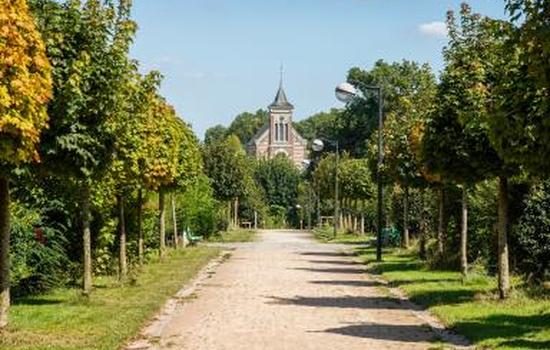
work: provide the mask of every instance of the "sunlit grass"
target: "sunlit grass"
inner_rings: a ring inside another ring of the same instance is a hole
[[[327,243],[352,244],[366,244],[370,242],[374,239],[372,235],[368,234],[349,233],[342,231],[338,231],[335,238],[334,233],[333,227],[324,226],[319,228],[316,228],[312,231],[316,239],[322,242]]]
[[[61,289],[43,296],[16,300],[11,310],[9,328],[0,334],[0,349],[27,349],[31,350],[54,349],[64,350],[73,349],[116,349],[137,334],[142,326],[157,312],[169,297],[173,295],[188,281],[212,258],[220,254],[217,249],[206,247],[195,247],[173,252],[162,262],[155,262],[143,268],[134,283],[119,285],[113,277],[95,278],[95,291],[89,299],[82,297],[78,289]]]
[[[521,282],[519,278],[514,279],[515,290],[511,298],[505,301],[498,300],[496,291],[497,285],[495,278],[480,274],[473,274],[464,280],[459,272],[451,271],[436,271],[427,269],[424,263],[411,254],[397,250],[389,250],[384,252],[382,263],[375,263],[375,251],[371,248],[357,250],[359,255],[371,266],[372,270],[381,274],[391,285],[401,287],[415,303],[426,307],[437,316],[449,327],[464,335],[480,348],[509,349],[550,349],[550,299],[541,296],[532,298],[520,287]]]
[[[210,237],[207,241],[213,242],[230,243],[247,242],[251,242],[255,240],[257,236],[257,231],[253,230],[243,229],[234,229],[227,231],[218,233]]]

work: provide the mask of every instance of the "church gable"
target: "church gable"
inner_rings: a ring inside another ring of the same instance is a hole
[[[295,163],[297,167],[302,167],[307,154],[307,141],[293,128],[292,119],[294,106],[288,100],[284,91],[281,78],[280,84],[274,100],[269,106],[269,122],[261,128],[251,140],[247,146],[249,153],[257,158],[272,158],[279,154],[283,154],[289,157]]]

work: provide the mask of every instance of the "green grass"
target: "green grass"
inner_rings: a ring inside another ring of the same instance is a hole
[[[64,350],[73,349],[117,349],[138,333],[140,329],[161,307],[169,297],[173,295],[188,281],[211,259],[219,255],[219,250],[207,247],[195,247],[177,251],[171,251],[165,261],[152,263],[144,267],[134,283],[130,285],[119,285],[113,277],[99,277],[95,279],[95,290],[89,299],[82,297],[78,289],[61,289],[43,296],[15,300],[10,315],[10,326],[0,334],[0,349],[27,349],[31,350],[54,349]]]
[[[212,236],[208,239],[209,242],[232,243],[246,242],[250,242],[256,240],[257,231],[253,230],[241,229],[236,229],[223,232],[219,233]]]
[[[385,251],[383,263],[374,263],[375,253],[372,248],[357,249],[359,254],[372,268],[372,272],[380,273],[392,286],[397,286],[404,290],[413,302],[425,306],[448,326],[469,339],[480,349],[550,349],[550,299],[542,296],[530,297],[526,291],[522,289],[520,279],[513,279],[515,288],[511,298],[505,301],[498,301],[496,291],[497,283],[494,278],[479,274],[472,274],[464,281],[460,273],[452,271],[438,271],[428,270],[422,262],[412,255],[396,250]]]
[[[351,233],[347,233],[342,231],[338,231],[336,237],[334,237],[333,227],[323,226],[325,227],[317,228],[312,231],[316,239],[324,243],[354,244],[366,244],[370,242],[374,239],[371,235],[364,235]]]

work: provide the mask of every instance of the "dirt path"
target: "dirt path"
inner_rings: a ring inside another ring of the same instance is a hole
[[[362,271],[362,266],[354,263],[350,257],[343,254],[340,246],[320,244],[313,241],[308,234],[295,232],[263,231],[258,242],[240,245],[232,254],[229,260],[218,266],[210,278],[198,283],[197,298],[183,302],[161,325],[156,327],[156,338],[154,349],[229,349],[233,350],[242,349],[347,349],[426,349],[434,347],[435,334],[418,315],[410,304],[391,297]]]

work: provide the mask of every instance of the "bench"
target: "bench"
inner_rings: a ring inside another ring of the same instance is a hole
[[[194,245],[199,242],[203,240],[203,237],[201,236],[194,236],[189,229],[185,230],[184,229],[184,233],[185,237],[189,243],[190,245]]]
[[[393,227],[388,227],[382,228],[382,240],[385,245],[393,246],[396,247],[400,245],[401,241],[401,235],[399,231],[395,226],[391,226]]]

